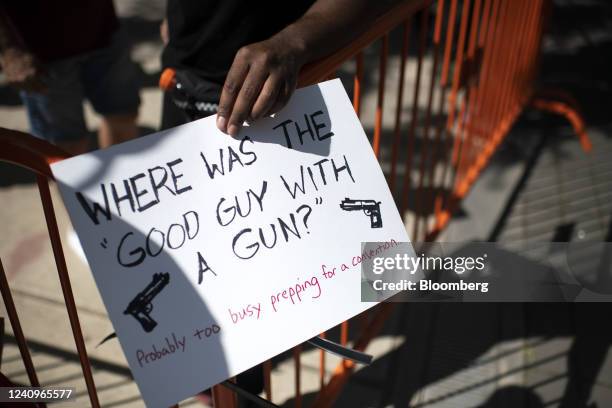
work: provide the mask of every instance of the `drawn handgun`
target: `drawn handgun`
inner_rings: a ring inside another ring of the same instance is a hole
[[[364,211],[364,214],[370,217],[371,228],[382,228],[382,220],[380,210],[380,202],[373,200],[357,200],[346,198],[341,202],[340,207],[341,209],[347,211],[358,211],[360,210]]]
[[[157,322],[151,318],[150,314],[153,309],[153,304],[151,303],[154,297],[158,295],[161,290],[169,283],[169,273],[154,273],[151,281],[144,290],[137,294],[135,298],[131,300],[124,313],[132,315],[141,325],[145,332],[150,332],[157,326]]]

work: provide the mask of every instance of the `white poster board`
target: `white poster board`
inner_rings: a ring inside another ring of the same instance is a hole
[[[244,128],[236,139],[217,131],[214,116],[106,149],[55,163],[52,170],[130,367],[148,406],[168,406],[239,373],[321,333],[374,305],[360,302],[360,253],[362,241],[405,242],[409,240],[382,172],[339,79],[297,90],[286,108],[274,117]]]

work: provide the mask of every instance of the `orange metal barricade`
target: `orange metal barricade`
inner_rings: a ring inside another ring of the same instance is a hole
[[[439,235],[521,112],[529,106],[564,115],[574,127],[584,149],[588,151],[590,147],[584,124],[573,100],[561,91],[541,91],[534,88],[544,24],[549,6],[547,0],[421,0],[403,2],[382,16],[358,38],[349,45],[323,60],[305,67],[300,76],[300,85],[312,84],[328,78],[346,67],[353,72],[352,86],[354,109],[360,117],[364,109],[364,74],[377,70],[376,93],[371,145],[384,167],[389,184],[413,241],[432,241]],[[96,408],[99,404],[67,271],[49,191],[49,163],[67,157],[59,149],[23,133],[0,129],[0,160],[16,164],[35,172],[66,306],[91,403]],[[351,347],[363,351],[381,329],[394,305],[385,303],[349,322],[341,323],[339,343],[349,344],[349,324],[355,324],[359,329]],[[314,405],[318,407],[332,406],[356,365],[346,360],[336,366],[330,378],[326,379],[325,354],[321,351],[319,373],[321,386]],[[10,292],[5,273],[0,264],[0,287],[9,317],[31,384],[39,385]],[[394,66],[390,62],[390,40],[397,34],[400,41],[399,55],[394,56],[398,71],[397,82],[390,86],[387,76]],[[301,347],[296,347],[293,352],[295,367],[295,406],[302,406],[300,365]],[[235,407],[234,394],[218,385],[213,392],[216,407]],[[264,395],[272,401],[271,361],[264,364]],[[379,51],[377,66],[366,68],[364,54]],[[385,131],[385,109],[395,109],[388,137]],[[414,80],[412,88],[405,82],[409,78]]]
[[[566,116],[574,128],[584,150],[589,151],[591,146],[575,101],[561,91],[539,91],[535,86],[543,29],[550,5],[546,0],[440,0],[434,1],[405,2],[379,18],[372,28],[339,54],[306,68],[302,75],[302,86],[332,76],[348,58],[355,58],[353,101],[358,116],[362,111],[363,52],[371,50],[371,42],[380,41],[377,103],[373,122],[372,143],[374,151],[383,164],[388,164],[388,181],[413,241],[433,241],[439,235],[521,112],[530,106]],[[356,364],[346,359],[335,368],[328,382],[323,381],[313,406],[326,408],[334,403]],[[381,304],[361,318],[359,333],[351,345],[358,350],[364,350],[381,329],[394,304]],[[385,84],[390,37],[395,29],[400,30],[401,46],[399,53],[398,82],[391,87]],[[396,89],[392,134],[386,144],[381,140],[385,89]],[[341,328],[341,342],[345,345],[349,322],[344,322]],[[412,74],[414,87],[406,89],[405,79]],[[414,72],[407,72],[407,60],[415,62]],[[403,108],[409,108],[409,120],[402,121]],[[406,103],[403,96],[407,90],[412,99]]]

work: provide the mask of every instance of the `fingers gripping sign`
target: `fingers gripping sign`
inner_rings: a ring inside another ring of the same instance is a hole
[[[236,137],[245,121],[255,121],[260,118],[275,113],[285,105],[295,88],[298,72],[301,66],[298,57],[299,53],[295,48],[281,42],[270,39],[243,47],[237,52],[224,84],[218,110],[217,127],[222,131]]]

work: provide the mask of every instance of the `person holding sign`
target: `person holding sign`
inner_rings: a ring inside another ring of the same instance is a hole
[[[365,27],[391,6],[396,0],[371,1],[363,0],[310,0],[247,2],[235,0],[168,0],[167,19],[162,26],[162,36],[168,42],[161,58],[163,66],[184,71],[198,82],[198,90],[205,100],[199,101],[210,109],[210,114],[218,113],[217,125],[220,130],[235,137],[245,121],[253,121],[277,112],[287,103],[295,88],[299,71],[303,65],[321,58],[346,45]],[[161,128],[169,128],[184,123],[187,119],[172,101],[170,95],[165,95]]]
[[[162,58],[163,67],[178,70],[192,88],[196,88],[203,110],[208,110],[209,115],[217,113],[217,128],[232,136],[237,136],[244,121],[250,122],[277,112],[284,107],[295,89],[299,71],[303,65],[321,58],[344,46],[366,26],[395,2],[391,0],[373,2],[365,0],[307,0],[248,2],[233,0],[169,0],[167,6],[167,18],[161,26],[162,39],[167,43]],[[171,94],[165,93],[161,128],[168,129],[190,120],[178,106],[183,106],[179,100],[173,102]],[[238,383],[253,393],[259,393],[264,385],[259,365],[237,377]]]

